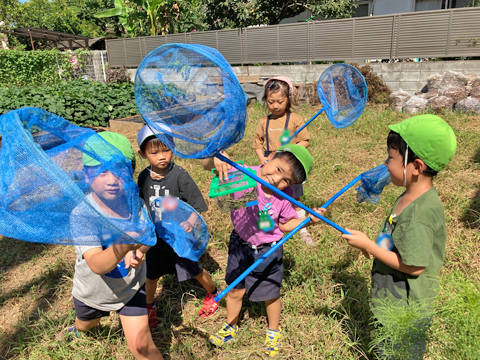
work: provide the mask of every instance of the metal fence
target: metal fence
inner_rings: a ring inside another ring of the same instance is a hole
[[[360,59],[380,59],[432,57],[457,57],[480,56],[480,8],[477,7],[407,13],[324,21],[312,21],[303,23],[224,30],[188,33],[158,36],[106,40],[110,67],[123,66],[136,67],[149,52],[159,46],[168,43],[198,43],[218,49],[230,64],[309,62]]]

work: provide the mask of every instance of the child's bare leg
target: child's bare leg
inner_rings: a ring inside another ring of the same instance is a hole
[[[127,316],[119,315],[126,340],[130,351],[136,359],[163,360],[163,358],[160,352],[154,343],[151,334],[148,324],[148,315],[138,316]]]
[[[278,298],[270,300],[265,301],[268,320],[268,324],[269,324],[268,328],[272,330],[278,330],[279,326],[280,317],[281,311],[281,301],[279,297]]]
[[[237,324],[242,305],[242,300],[244,295],[246,291],[245,289],[233,289],[228,293],[227,300],[227,323],[231,325],[235,325]]]
[[[203,270],[199,275],[195,276],[195,279],[197,279],[205,289],[208,292],[213,293],[216,289],[216,288],[211,277],[208,272],[204,269]],[[147,294],[147,304],[148,302],[148,292]]]
[[[146,300],[147,304],[153,304],[157,286],[157,283],[159,279],[156,279],[152,280],[147,278],[146,281],[145,286],[146,296]]]
[[[100,318],[87,321],[83,321],[76,318],[75,323],[75,328],[79,331],[84,332],[88,331],[100,323]]]
[[[314,244],[310,234],[305,227],[300,230],[300,232],[301,236],[304,242],[309,245],[313,245]],[[295,209],[299,218],[303,218],[305,217],[310,215],[306,213],[306,211],[297,206],[295,206]],[[299,201],[299,199],[295,199],[298,201]]]

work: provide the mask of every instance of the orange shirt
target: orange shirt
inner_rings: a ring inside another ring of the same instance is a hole
[[[276,151],[281,145],[280,138],[282,135],[285,127],[286,119],[286,115],[276,119],[270,119],[268,133],[268,143],[269,151]],[[267,151],[266,134],[267,115],[261,119],[256,131],[253,143],[253,148]],[[302,118],[298,115],[294,113],[290,113],[290,117],[288,127],[291,135],[297,130],[304,125]],[[292,140],[293,144],[303,141],[309,141],[310,137],[306,127]]]

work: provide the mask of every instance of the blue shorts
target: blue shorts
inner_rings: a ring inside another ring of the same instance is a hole
[[[276,299],[280,296],[280,289],[283,278],[284,267],[283,262],[283,246],[281,246],[255,269],[234,288],[237,289],[246,289],[246,293],[250,301],[264,301]],[[245,242],[244,242],[234,230],[231,234],[229,243],[228,260],[225,278],[226,284],[230,284],[259,258],[270,249],[270,244],[263,245],[262,249],[258,250],[258,254]]]
[[[128,303],[124,305],[121,309],[117,310],[117,313],[124,316],[142,316],[148,314],[147,309],[146,298],[145,285],[143,285]],[[110,312],[96,309],[87,305],[74,297],[73,297],[75,308],[76,316],[79,320],[84,321],[88,321],[108,316]]]

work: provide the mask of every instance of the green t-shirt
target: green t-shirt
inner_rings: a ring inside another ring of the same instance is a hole
[[[433,187],[405,207],[399,216],[394,216],[399,201],[403,195],[398,198],[391,211],[391,224],[394,246],[392,250],[398,254],[405,265],[426,267],[422,274],[418,276],[412,276],[389,267],[378,259],[374,260],[372,271],[371,301],[369,306],[376,317],[376,309],[378,305],[375,300],[389,299],[401,305],[406,305],[415,302],[425,302],[425,315],[433,313],[433,301],[438,291],[438,275],[444,261],[446,242],[446,224],[443,206],[440,200],[436,189]],[[389,221],[390,215],[384,222],[380,232],[386,228]]]

